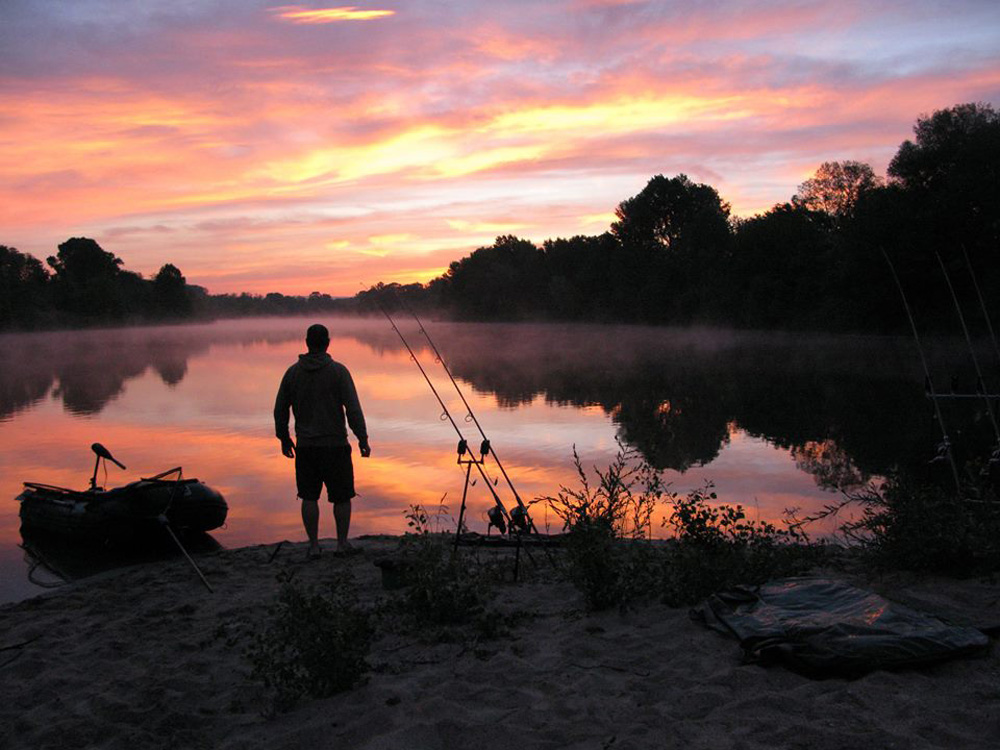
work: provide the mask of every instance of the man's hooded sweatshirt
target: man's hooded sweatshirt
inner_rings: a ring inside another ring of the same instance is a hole
[[[287,370],[281,382],[275,403],[274,414],[276,436],[282,440],[289,439],[289,407],[294,415],[297,444],[301,446],[349,446],[344,418],[359,441],[367,438],[366,425],[353,381],[347,367],[333,360],[327,352],[311,352],[299,356],[299,361]]]

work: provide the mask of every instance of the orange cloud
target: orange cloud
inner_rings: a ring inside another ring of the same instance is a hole
[[[414,0],[415,12],[378,26],[379,44],[343,32],[332,46],[293,24],[361,20],[393,13],[353,6],[322,8],[279,6],[269,14],[238,12],[223,25],[150,22],[150,30],[92,57],[42,54],[33,45],[11,46],[0,89],[0,241],[44,259],[67,236],[91,235],[135,270],[150,274],[169,261],[212,291],[355,292],[358,280],[423,281],[498,234],[513,232],[533,241],[599,231],[618,202],[638,192],[653,173],[683,173],[714,186],[743,216],[786,199],[821,161],[852,158],[882,169],[919,114],[962,101],[990,100],[1000,83],[1000,67],[985,53],[937,65],[922,62],[936,51],[893,36],[878,45],[880,58],[866,61],[858,34],[878,35],[892,11],[795,2],[685,11],[663,4],[584,0],[518,6],[469,2],[460,19],[438,16]],[[370,243],[371,236],[394,236],[393,246]],[[555,24],[569,9],[573,23]]]
[[[396,15],[394,10],[363,10],[353,6],[347,6],[323,9],[308,9],[297,6],[281,6],[269,9],[280,18],[297,24],[322,24],[346,21],[356,21],[371,20]]]

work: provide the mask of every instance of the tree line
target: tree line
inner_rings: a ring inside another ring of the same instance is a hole
[[[377,284],[347,300],[316,292],[306,296],[209,294],[204,288],[188,283],[179,269],[168,262],[150,279],[124,269],[122,260],[87,238],[70,238],[43,264],[35,258],[0,244],[0,328],[29,328],[218,317],[320,313],[370,313],[401,298],[417,308],[467,320],[557,320],[688,325],[693,323],[751,328],[881,332],[901,331],[907,324],[888,259],[892,262],[923,328],[954,331],[957,320],[948,285],[965,301],[983,299],[993,318],[1000,310],[1000,115],[988,104],[969,102],[917,118],[913,139],[900,144],[883,180],[868,164],[852,161],[825,162],[787,201],[751,218],[736,218],[715,188],[684,176],[654,176],[640,193],[619,203],[609,232],[546,240],[541,246],[509,234],[451,264],[446,273],[426,284]]]
[[[0,329],[30,329],[134,323],[180,321],[196,318],[236,317],[254,315],[284,315],[349,311],[351,303],[316,291],[307,296],[289,296],[278,293],[256,294],[210,294],[201,286],[189,284],[179,268],[168,262],[150,279],[124,268],[122,259],[103,249],[94,239],[75,237],[60,244],[56,255],[47,258],[47,268],[37,258],[0,244]]]
[[[951,282],[967,311],[978,310],[981,296],[994,319],[1000,311],[1000,116],[988,103],[961,104],[917,119],[913,138],[900,145],[883,180],[866,164],[853,161],[825,162],[791,199],[751,218],[732,217],[729,206],[712,186],[693,182],[686,175],[654,176],[640,193],[619,203],[610,230],[600,235],[550,239],[539,246],[509,234],[451,264],[446,273],[426,285],[377,285],[357,295],[362,309],[401,296],[413,305],[439,309],[456,318],[474,320],[546,319],[686,325],[694,323],[765,329],[896,332],[908,326],[889,258],[923,328],[957,332],[959,324],[948,286]]]

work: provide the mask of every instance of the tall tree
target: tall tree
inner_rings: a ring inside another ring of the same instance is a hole
[[[924,190],[947,189],[953,183],[973,179],[983,185],[997,185],[1000,160],[1000,116],[991,105],[982,103],[966,103],[919,117],[914,127],[915,141],[906,140],[901,144],[888,169],[889,176],[907,189]]]
[[[914,128],[915,140],[903,143],[890,163],[888,173],[891,179],[913,197],[915,218],[925,222],[924,231],[937,247],[961,243],[982,251],[989,249],[995,252],[1000,240],[1000,115],[988,104],[969,103],[938,111],[932,115],[919,118]]]
[[[56,256],[50,256],[47,261],[54,271],[53,281],[57,304],[63,310],[81,319],[119,319],[125,314],[125,302],[119,278],[121,272],[122,260],[113,254],[102,249],[98,243],[88,238],[76,237],[61,243]]]
[[[739,222],[736,230],[735,249],[729,275],[731,294],[727,295],[727,319],[742,326],[758,328],[821,328],[835,323],[834,318],[838,318],[835,300],[828,299],[827,288],[832,275],[830,220],[823,212],[811,211],[802,205],[778,204],[767,212]]]
[[[711,186],[692,182],[685,174],[668,179],[662,175],[653,176],[639,194],[620,203],[615,211],[617,220],[611,226],[611,231],[624,245],[651,249],[661,248],[676,254],[689,252],[698,247],[724,242],[729,234],[728,220],[730,207]]]
[[[881,181],[875,174],[870,165],[855,161],[835,161],[822,163],[813,177],[798,186],[798,192],[792,199],[793,204],[810,210],[823,212],[838,220],[849,218],[853,215],[859,200],[864,193],[880,186]]]
[[[191,301],[187,293],[186,279],[178,268],[172,264],[168,263],[160,268],[153,281],[153,295],[157,312],[168,317],[185,317],[191,313]]]
[[[623,277],[628,278],[633,286],[639,318],[655,322],[686,322],[711,315],[723,270],[730,248],[729,206],[711,186],[692,182],[685,174],[672,178],[656,175],[639,194],[620,203],[615,212],[617,219],[611,226],[611,232],[622,244]]]
[[[976,272],[984,297],[994,316],[1000,315],[1000,156],[1000,115],[990,104],[966,103],[919,117],[914,128],[914,139],[903,142],[890,164],[887,172],[894,185],[899,187],[899,211],[913,227],[911,241],[895,243],[901,273],[911,268],[920,294],[921,278],[926,280],[922,287],[945,301],[947,296],[940,293],[943,283],[934,253],[939,253],[951,268],[954,282],[968,284],[969,278],[963,255],[964,247]],[[954,331],[958,324],[951,306],[945,303],[937,318]],[[959,288],[960,297],[975,299],[975,290]],[[922,306],[935,304],[927,299]]]
[[[14,248],[0,245],[0,329],[15,327],[33,327],[42,322],[44,317],[51,312],[49,308],[48,287],[49,276],[42,263],[32,256],[20,252]]]
[[[445,275],[445,285],[442,290],[443,299],[458,315],[483,320],[515,320],[527,318],[544,311],[546,306],[545,293],[547,286],[541,252],[532,242],[510,235],[498,236],[492,246],[479,248],[469,256],[451,264]]]

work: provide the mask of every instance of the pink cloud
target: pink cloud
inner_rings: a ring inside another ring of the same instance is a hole
[[[387,23],[352,23],[291,23],[266,3],[205,3],[146,14],[137,6],[110,22],[84,0],[69,14],[47,6],[23,6],[0,31],[5,56],[0,75],[0,241],[43,257],[68,236],[92,234],[144,273],[174,261],[196,282],[233,292],[239,282],[254,290],[295,290],[311,282],[294,276],[324,257],[338,269],[421,277],[491,239],[484,227],[509,224],[531,240],[598,231],[588,217],[608,213],[655,174],[685,172],[718,188],[737,213],[752,213],[789,197],[800,180],[825,159],[861,159],[882,170],[920,113],[971,100],[997,101],[1000,96],[1000,59],[981,33],[1000,13],[971,3],[945,11],[930,3],[879,5],[793,1],[692,6],[640,2],[464,3],[445,15],[437,5],[413,0]],[[367,236],[407,236],[394,253],[368,256]],[[352,293],[355,283],[339,270],[327,277],[334,293]],[[361,6],[296,10],[352,18]]]

